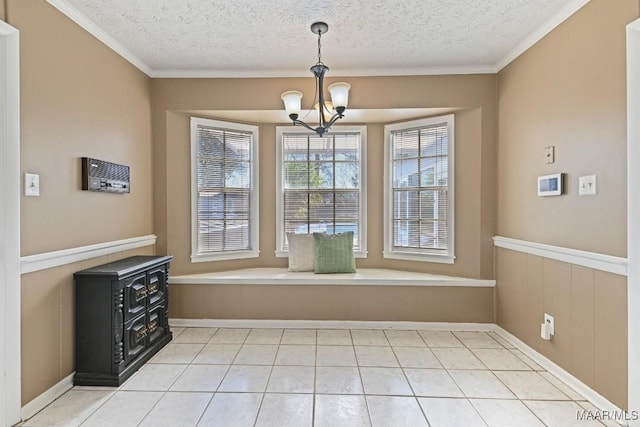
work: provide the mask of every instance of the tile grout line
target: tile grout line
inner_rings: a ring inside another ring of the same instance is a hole
[[[481,331],[477,332],[487,336],[498,344],[500,348],[490,347],[483,347],[481,343],[461,341],[462,346],[479,360],[484,369],[470,369],[489,372],[499,381],[499,383],[513,394],[515,398],[468,397],[466,392],[462,390],[449,371],[457,369],[444,367],[440,359],[432,349],[437,348],[448,348],[446,347],[431,347],[423,335],[416,330],[421,340],[437,361],[441,364],[442,368],[462,392],[464,397],[428,396],[421,396],[427,399],[459,399],[468,402],[476,415],[483,421],[487,422],[471,400],[486,401],[498,401],[504,399],[511,402],[518,402],[531,414],[537,419],[544,423],[539,413],[544,414],[544,412],[535,411],[526,404],[530,402],[546,402],[571,403],[581,408],[589,409],[582,404],[592,404],[585,398],[577,400],[564,392],[560,387],[541,374],[549,372],[544,370],[538,371],[501,342],[497,340],[488,333]],[[406,347],[413,348],[426,348],[421,346],[409,345],[392,345],[387,334],[387,330],[383,329],[382,331],[388,346],[361,344],[364,348],[372,346],[390,349],[413,396],[389,394],[384,393],[368,394],[365,389],[361,368],[363,367],[356,351],[356,346],[352,329],[347,329],[349,336],[350,344],[344,345],[351,348],[354,355],[357,370],[363,394],[329,393],[317,393],[318,377],[318,332],[315,328],[315,359],[313,367],[314,376],[313,381],[311,417],[311,425],[316,426],[316,412],[317,398],[321,395],[335,395],[340,397],[355,396],[361,396],[364,400],[369,422],[373,425],[373,419],[368,398],[372,396],[393,397],[411,397],[417,403],[426,422],[431,425],[425,408],[423,408],[405,369],[429,370],[433,368],[418,367],[412,368],[402,366],[397,349]],[[109,395],[87,415],[80,421],[80,425],[86,425],[89,419],[112,400],[118,394],[133,392],[158,392],[159,396],[143,416],[138,424],[142,424],[148,419],[152,412],[158,408],[162,399],[173,392],[171,389],[190,367],[198,365],[219,365],[219,363],[205,363],[199,364],[193,363],[197,358],[207,347],[219,332],[229,328],[216,328],[215,332],[210,336],[207,342],[202,343],[202,348],[186,363],[163,363],[163,365],[183,365],[183,369],[165,390],[124,390],[123,388],[140,374],[140,369],[126,381]],[[537,378],[543,381],[546,386],[551,386],[550,390],[554,390],[564,396],[562,400],[546,398],[539,399],[531,398],[524,399],[519,397],[512,388],[496,374],[501,372],[514,373],[520,372],[537,374]],[[506,350],[526,364],[529,369],[490,369],[488,365],[475,354],[474,350],[486,349]],[[248,344],[249,337],[254,328],[245,335],[215,389],[211,395],[196,423],[200,422],[213,402],[216,394],[221,393],[219,390],[226,377],[227,378],[232,366],[243,366],[234,364],[243,348]],[[276,345],[276,350],[272,362],[269,366],[269,371],[256,413],[254,422],[254,426],[258,424],[258,419],[263,408],[264,400],[275,368],[278,355],[281,349],[286,348],[287,344],[282,344],[287,330],[283,328]],[[380,362],[375,362],[371,367],[390,369],[396,368],[385,366],[384,357],[380,355]],[[288,391],[271,393],[282,395],[291,395],[295,394],[306,395],[309,393]],[[177,336],[183,335],[190,328],[184,328]],[[298,366],[309,366],[307,365],[281,365],[285,367]],[[336,345],[330,342],[322,344],[329,346]],[[453,331],[447,331],[459,340]],[[193,393],[200,393],[195,390],[184,390]],[[463,368],[456,368],[462,371],[470,371]],[[374,361],[378,357],[373,351]],[[560,384],[564,384],[561,379],[557,379]],[[246,392],[227,392],[233,394]],[[30,425],[27,420],[23,425]],[[176,344],[192,344],[190,343],[172,343]],[[291,344],[300,345],[295,341]],[[334,367],[344,367],[342,364]],[[333,366],[322,366],[329,368]]]
[[[364,382],[362,376],[361,367],[358,362],[357,355],[355,352],[355,344],[354,346],[354,354],[356,358],[356,367],[360,381],[360,384],[362,388],[363,397],[365,405],[370,426],[373,426],[373,419],[371,414],[371,410],[369,404],[369,399],[367,398],[367,394],[364,386]],[[353,337],[351,329],[348,329],[352,340],[353,345]],[[386,333],[385,335],[383,331],[383,334],[387,340]]]

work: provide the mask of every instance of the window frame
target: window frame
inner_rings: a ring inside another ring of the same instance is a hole
[[[354,258],[367,258],[367,166],[367,153],[366,149],[367,131],[367,126],[363,125],[361,126],[332,126],[331,130],[327,135],[346,132],[356,132],[360,134],[360,151],[359,168],[360,186],[359,190],[360,194],[360,203],[358,216],[359,226],[359,238],[360,248],[354,251]],[[276,257],[289,257],[288,250],[284,250],[284,193],[283,185],[284,181],[283,176],[284,172],[283,161],[283,134],[297,133],[310,135],[312,132],[301,127],[287,126],[276,126],[276,193],[276,249],[275,253]]]
[[[420,119],[385,125],[384,130],[384,168],[384,244],[383,257],[387,259],[409,260],[426,262],[452,264],[455,262],[455,133],[455,114]],[[398,248],[393,246],[393,218],[393,158],[391,134],[395,131],[422,128],[443,123],[447,125],[448,150],[447,154],[448,166],[447,186],[448,196],[448,210],[447,221],[448,235],[446,252],[440,250],[421,248]]]
[[[228,260],[254,258],[259,257],[259,182],[258,178],[259,168],[259,126],[243,124],[205,118],[190,117],[191,181],[191,262],[195,263]],[[250,215],[249,219],[250,229],[249,242],[250,249],[229,251],[209,252],[198,252],[198,165],[197,161],[198,155],[198,126],[205,126],[223,130],[245,132],[252,133],[250,197]]]

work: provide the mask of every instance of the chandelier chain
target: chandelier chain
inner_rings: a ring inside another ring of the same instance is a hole
[[[321,37],[322,33],[319,29],[318,34],[318,64],[322,64],[321,57]]]

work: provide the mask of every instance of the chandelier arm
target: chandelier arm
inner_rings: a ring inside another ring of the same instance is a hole
[[[328,123],[324,126],[326,130],[327,130],[339,119],[343,117],[343,115],[338,113],[334,114]]]
[[[312,132],[317,132],[316,128],[314,128],[310,126],[306,123],[300,120],[296,119],[292,120],[292,121],[294,125],[300,125],[304,127],[309,130],[314,131]]]

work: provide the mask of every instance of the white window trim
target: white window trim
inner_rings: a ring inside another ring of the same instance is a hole
[[[191,147],[191,262],[193,263],[239,259],[255,258],[259,257],[259,187],[258,183],[259,163],[259,137],[258,126],[228,122],[210,119],[191,117],[190,135]],[[253,136],[251,182],[251,212],[250,216],[251,232],[250,240],[252,249],[248,250],[213,253],[198,253],[198,229],[197,214],[198,206],[197,173],[197,129],[198,125],[241,131],[252,132]]]
[[[359,172],[360,180],[360,190],[361,196],[359,213],[360,231],[360,249],[354,252],[354,258],[367,258],[367,166],[367,154],[366,150],[367,130],[367,126],[332,126],[332,131],[336,133],[343,132],[356,132],[360,133],[360,168]],[[283,232],[283,198],[282,185],[283,181],[282,154],[282,137],[284,133],[295,133],[308,134],[311,132],[303,128],[291,126],[276,126],[276,190],[277,194],[276,205],[276,249],[275,253],[276,257],[288,257],[288,251],[282,249],[281,237]]]
[[[384,155],[384,245],[383,258],[438,263],[453,264],[455,260],[455,249],[454,245],[455,239],[455,184],[454,180],[455,174],[455,154],[454,114],[416,120],[388,125],[384,126],[384,142],[385,146]],[[392,185],[393,181],[392,172],[391,132],[402,129],[407,129],[427,126],[447,122],[449,143],[448,148],[448,180],[449,210],[447,219],[449,232],[447,253],[435,253],[429,250],[421,249],[412,250],[406,249],[393,249],[393,229],[392,225],[393,213],[392,195],[393,191]]]

